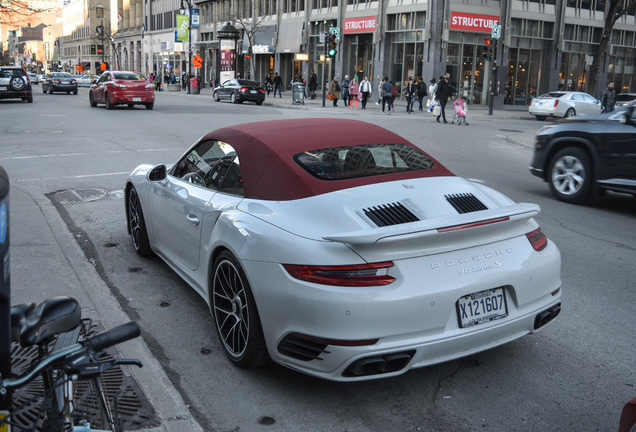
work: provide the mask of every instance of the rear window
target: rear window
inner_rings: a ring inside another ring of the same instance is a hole
[[[123,80],[136,81],[144,81],[145,77],[139,74],[133,73],[127,73],[115,72],[114,75],[115,79]]]
[[[564,93],[566,92],[548,92],[550,93],[546,93],[538,97],[543,98],[559,98],[566,94]]]
[[[313,176],[323,180],[341,180],[379,175],[431,169],[434,165],[433,161],[418,149],[404,144],[374,144],[320,149],[296,154],[293,158],[301,167]]]
[[[636,94],[618,94],[616,100],[620,102],[628,102],[634,100],[636,100]]]
[[[257,86],[259,85],[255,82],[250,80],[244,80],[240,79],[242,80],[237,80],[238,84],[242,86]]]

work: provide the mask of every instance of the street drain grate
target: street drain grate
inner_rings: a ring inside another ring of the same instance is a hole
[[[60,191],[51,195],[51,199],[55,202],[60,204],[64,204],[88,202],[94,201],[108,196],[109,191],[97,188],[87,188],[85,189],[79,189]]]
[[[127,365],[113,367],[102,375],[102,385],[105,390],[111,407],[115,408],[115,398],[118,417],[122,420],[123,430],[136,430],[157,427],[160,423],[153,408],[147,400],[138,384],[133,377]],[[41,377],[39,377],[27,385],[13,393],[13,421],[29,430],[36,424],[35,430],[41,431],[41,420],[43,416],[41,409],[42,398],[44,390]],[[95,395],[91,388],[92,384],[89,380],[78,380],[74,387],[75,394],[74,399],[75,413],[81,413],[83,418],[89,421],[93,428],[107,429],[108,425],[102,424]],[[37,357],[37,347],[22,348],[18,343],[13,343],[11,349],[11,361],[13,373],[23,373]],[[121,356],[115,347],[110,347],[99,358],[100,362],[110,361]],[[98,321],[93,321],[89,336],[103,331],[104,327]]]

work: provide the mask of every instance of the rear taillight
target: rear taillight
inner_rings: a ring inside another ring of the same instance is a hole
[[[263,89],[259,89],[259,92],[264,94],[265,92],[265,90]]]
[[[249,90],[249,88],[243,87],[238,90],[242,93],[248,92]]]
[[[558,106],[559,102],[558,98],[556,101],[555,99],[554,108],[556,108]]]
[[[380,286],[391,284],[396,278],[388,275],[388,270],[394,265],[391,261],[384,262],[358,265],[326,266],[295,265],[287,264],[283,265],[287,272],[293,277],[300,280],[325,285],[355,287]]]
[[[547,247],[548,241],[547,237],[542,232],[540,228],[537,229],[527,234],[526,235],[533,248],[537,251],[541,251]]]

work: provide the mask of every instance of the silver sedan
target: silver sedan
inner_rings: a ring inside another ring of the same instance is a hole
[[[542,121],[548,117],[565,118],[580,115],[601,114],[601,106],[600,102],[592,96],[584,92],[568,91],[555,91],[546,93],[534,99],[529,107],[529,113],[535,116],[537,120]]]

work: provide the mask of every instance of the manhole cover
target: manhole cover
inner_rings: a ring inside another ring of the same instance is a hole
[[[109,191],[103,189],[93,188],[88,188],[84,189],[79,189],[60,191],[53,194],[51,198],[54,202],[61,204],[77,203],[94,201],[103,198],[109,194]]]

